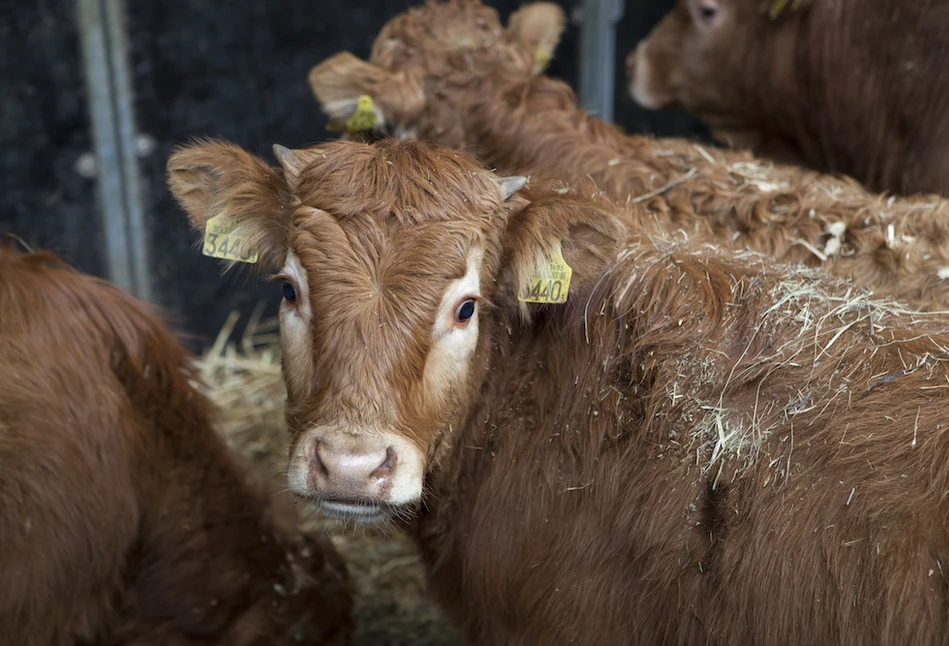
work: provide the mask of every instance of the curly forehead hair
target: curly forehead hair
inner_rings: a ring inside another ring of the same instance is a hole
[[[504,60],[513,56],[528,59],[528,55],[505,40],[505,31],[496,10],[477,1],[465,0],[449,0],[445,2],[430,0],[423,5],[412,8],[389,21],[380,32],[372,46],[370,60],[385,69],[396,70],[403,68],[411,59],[421,54],[426,55],[426,67],[439,66],[444,55],[454,60],[459,56],[486,55],[495,60]],[[428,57],[437,54],[435,58]]]
[[[471,222],[473,217],[492,218],[502,211],[501,195],[496,181],[476,158],[461,152],[441,147],[428,141],[387,139],[370,146],[341,141],[328,142],[312,149],[299,176],[297,196],[304,204],[327,211],[342,219],[360,214],[383,218],[394,217],[400,224],[409,225],[458,219],[464,209],[464,219]]]

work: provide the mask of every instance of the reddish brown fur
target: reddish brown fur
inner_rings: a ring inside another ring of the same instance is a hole
[[[0,573],[0,643],[13,646],[94,644],[135,646],[348,644],[351,604],[344,565],[328,540],[302,534],[292,508],[260,491],[214,429],[212,405],[191,385],[199,380],[192,357],[143,306],[110,284],[74,271],[49,253],[24,254],[0,248],[0,365]]]
[[[707,156],[689,141],[632,136],[579,110],[572,90],[562,81],[530,74],[533,50],[503,29],[494,10],[474,1],[428,3],[392,19],[376,38],[369,64],[343,52],[313,68],[308,79],[322,106],[339,119],[349,115],[332,111],[353,104],[356,95],[368,91],[387,118],[389,131],[412,134],[475,153],[504,172],[530,175],[533,180],[558,180],[584,193],[597,190],[619,201],[639,198],[667,228],[681,229],[689,235],[768,253],[783,261],[804,262],[925,310],[949,310],[949,284],[939,277],[939,270],[949,266],[949,202],[931,196],[895,200],[869,193],[854,182],[788,167],[773,168],[747,154],[710,149]],[[558,21],[545,16],[552,6],[535,2],[511,18],[512,26],[537,19],[558,29]],[[837,253],[829,246],[829,230],[841,225],[844,230]],[[407,87],[415,88],[411,105],[403,99]],[[827,260],[810,251],[829,252]],[[749,180],[749,165],[759,177]]]
[[[301,257],[310,285],[312,354],[284,356],[287,380],[307,366],[288,399],[288,423],[295,434],[350,410],[354,399],[365,418],[394,415],[428,451],[422,507],[413,524],[436,595],[476,644],[949,644],[949,420],[949,341],[945,320],[868,298],[850,283],[747,253],[668,239],[637,204],[619,209],[604,201],[531,189],[504,202],[475,158],[424,142],[385,140],[372,146],[339,140],[296,153],[303,169],[289,174],[290,197],[274,211],[240,216],[264,252]],[[420,388],[439,294],[459,271],[458,260],[473,243],[486,245],[477,348],[452,401],[434,402]],[[533,260],[559,239],[575,273],[566,305],[525,305],[515,299]],[[208,144],[180,149],[169,162],[171,188],[178,195],[220,191],[214,179],[190,169],[233,154],[230,146]],[[216,212],[193,208],[188,214],[198,231]],[[364,283],[382,285],[376,301],[354,286]],[[275,172],[257,187],[262,202],[268,200]],[[326,260],[345,256],[355,262],[333,268]],[[265,232],[255,222],[284,223]]]
[[[949,193],[949,81],[944,64],[949,57],[949,6],[940,0],[813,0],[791,2],[772,20],[766,13],[773,0],[678,0],[677,5],[626,60],[632,94],[653,108],[679,104],[699,116],[726,139],[737,130],[742,145],[754,144],[760,154],[773,145],[819,170],[849,174],[876,191]],[[704,5],[718,12],[707,20],[696,9]]]

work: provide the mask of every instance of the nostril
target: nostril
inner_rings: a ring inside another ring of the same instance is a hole
[[[395,467],[397,462],[397,455],[392,447],[387,447],[386,452],[385,459],[379,467],[372,472],[371,477],[381,478],[391,474]]]
[[[320,450],[320,442],[312,442],[309,453],[311,468],[316,470],[321,476],[328,476],[328,471],[321,457]]]

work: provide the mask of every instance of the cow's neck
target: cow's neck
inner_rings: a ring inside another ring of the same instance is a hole
[[[757,108],[754,127],[786,141],[794,141],[802,158],[819,171],[849,174],[861,178],[871,190],[904,189],[907,180],[938,190],[939,182],[926,177],[942,160],[930,158],[931,142],[949,134],[946,116],[949,112],[949,83],[943,92],[932,86],[941,82],[944,57],[936,64],[932,53],[914,50],[907,44],[914,29],[901,29],[886,17],[886,32],[905,34],[897,39],[879,33],[880,16],[840,16],[844,3],[818,3],[812,15],[773,35],[783,40],[770,42],[760,50],[773,52],[773,57],[761,61],[757,75],[760,84],[751,92]],[[911,12],[901,9],[904,21]],[[828,29],[822,22],[831,22],[835,27]],[[874,12],[869,5],[859,12]],[[810,98],[805,106],[801,94]],[[867,109],[853,110],[854,104]]]
[[[596,313],[585,327],[582,314],[591,291],[589,286],[571,292],[567,306],[552,307],[528,326],[507,328],[506,322],[498,322],[490,331],[495,342],[490,349],[491,365],[484,380],[480,398],[457,432],[451,453],[431,474],[430,495],[415,530],[431,584],[446,610],[462,621],[466,590],[479,575],[480,564],[488,562],[504,573],[516,551],[497,547],[523,544],[525,537],[515,519],[522,518],[525,531],[537,528],[538,519],[560,503],[557,493],[581,488],[597,473],[599,457],[640,429],[639,400],[631,396],[628,384],[643,382],[642,376],[634,373],[637,363],[620,352],[618,342],[632,332],[608,305],[616,286],[598,288],[590,309]],[[499,554],[477,559],[463,547],[473,541]],[[508,518],[508,534],[497,534],[498,518]]]
[[[561,179],[574,185],[591,180],[602,190],[611,193],[622,191],[639,194],[655,187],[648,184],[651,175],[640,161],[645,138],[627,135],[617,127],[586,113],[578,107],[575,95],[569,86],[558,80],[545,77],[537,77],[514,84],[488,83],[482,86],[477,109],[467,112],[469,142],[489,164],[504,168],[506,172],[531,172]]]
[[[481,331],[491,339],[484,349],[487,354],[483,379],[472,406],[454,421],[451,449],[431,469],[426,486],[428,493],[423,514],[413,529],[431,566],[438,569],[453,550],[441,542],[459,514],[469,513],[469,503],[485,493],[480,490],[485,473],[511,457],[511,451],[523,451],[523,442],[533,442],[542,434],[545,447],[554,452],[564,451],[573,455],[597,450],[598,442],[612,442],[606,433],[598,440],[575,424],[579,405],[585,410],[593,401],[607,406],[619,392],[610,387],[616,370],[622,370],[630,382],[641,380],[629,371],[626,359],[615,353],[618,341],[630,333],[627,318],[612,313],[610,291],[599,284],[595,301],[597,313],[583,324],[585,307],[598,280],[578,280],[565,305],[550,307],[525,324],[513,313],[493,319]],[[582,372],[584,379],[582,383],[575,378]],[[605,271],[605,262],[596,275]]]

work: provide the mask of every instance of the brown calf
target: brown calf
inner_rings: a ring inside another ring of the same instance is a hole
[[[781,159],[798,159],[819,170],[849,174],[874,190],[904,193],[929,192],[949,195],[949,103],[949,5],[939,0],[678,0],[676,6],[626,59],[631,96],[647,108],[681,105],[701,118],[723,139]]]
[[[433,590],[476,644],[949,644],[949,372],[945,318],[907,312],[811,270],[776,264],[758,255],[669,240],[635,204],[620,215],[607,203],[554,193],[515,194],[524,178],[497,178],[468,155],[427,142],[388,140],[371,145],[339,140],[296,152],[275,146],[279,171],[231,144],[207,143],[182,148],[168,162],[170,186],[199,231],[215,215],[238,227],[285,285],[280,314],[291,448],[289,486],[328,515],[367,522],[401,519],[412,523],[426,560]],[[532,303],[543,296],[563,303]]]
[[[73,270],[48,253],[24,254],[0,248],[0,474],[0,644],[13,646],[132,645],[138,646],[348,644],[351,606],[345,568],[329,541],[302,533],[291,507],[282,507],[252,484],[238,460],[212,428],[212,405],[191,385],[198,377],[191,357],[143,306],[110,284]]]
[[[870,194],[855,183],[785,166],[769,171],[767,163],[740,153],[701,149],[688,142],[629,135],[578,110],[573,91],[561,81],[532,74],[535,51],[549,57],[564,22],[560,8],[548,3],[529,4],[513,15],[507,28],[502,28],[495,11],[474,0],[459,2],[431,2],[392,18],[377,36],[369,63],[343,52],[312,68],[308,81],[325,111],[336,119],[347,120],[361,94],[371,95],[377,115],[376,132],[416,136],[474,152],[494,167],[538,179],[555,179],[585,193],[598,190],[619,201],[636,200],[650,207],[658,221],[687,234],[770,254],[783,261],[805,262],[922,309],[949,311],[949,202],[935,197],[895,199]]]

